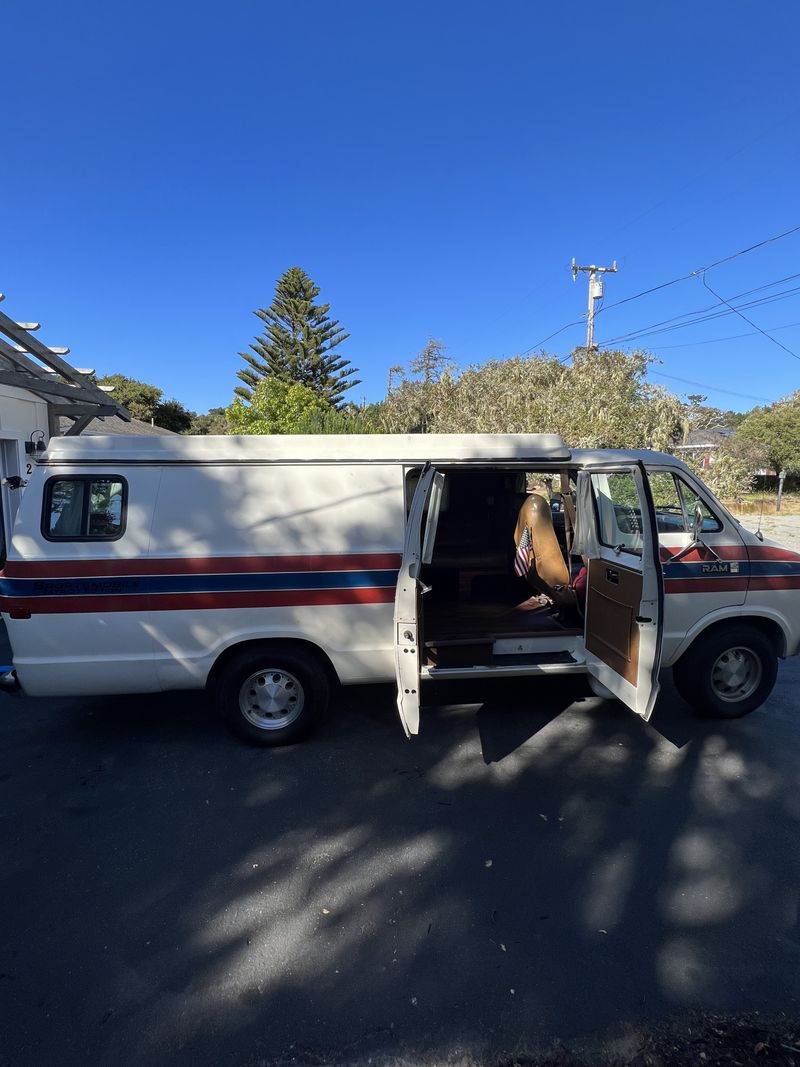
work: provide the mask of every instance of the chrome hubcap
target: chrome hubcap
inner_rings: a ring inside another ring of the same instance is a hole
[[[296,677],[285,671],[277,668],[258,671],[249,677],[241,687],[239,697],[239,707],[244,717],[252,724],[261,730],[275,730],[284,728],[297,719],[303,709],[304,701],[304,692],[302,686]]]
[[[751,650],[745,647],[734,647],[723,652],[717,659],[712,667],[711,680],[715,695],[723,701],[734,702],[745,700],[753,694],[760,683],[762,675],[762,668],[760,660]]]

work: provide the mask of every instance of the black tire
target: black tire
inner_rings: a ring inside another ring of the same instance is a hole
[[[699,714],[718,719],[728,719],[741,717],[760,707],[771,693],[777,677],[778,659],[774,644],[761,631],[745,624],[730,624],[700,636],[673,668],[673,679],[680,695]]]
[[[276,641],[249,648],[234,656],[224,665],[215,681],[217,704],[230,730],[238,737],[252,744],[274,747],[299,741],[308,734],[327,707],[330,695],[330,685],[327,673],[319,657],[296,646]]]

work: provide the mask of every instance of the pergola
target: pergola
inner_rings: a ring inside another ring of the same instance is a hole
[[[93,383],[89,375],[93,372],[74,368],[62,357],[69,354],[69,348],[45,346],[31,334],[41,326],[34,322],[17,322],[0,312],[0,384],[26,390],[43,399],[48,404],[49,436],[59,436],[59,417],[65,417],[72,421],[65,435],[78,435],[95,418],[116,415],[128,422],[131,418],[130,413],[123,407],[112,402],[107,391]],[[0,293],[0,302],[5,298]]]

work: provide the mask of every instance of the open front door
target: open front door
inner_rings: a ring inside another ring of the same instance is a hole
[[[604,687],[644,719],[649,719],[659,690],[658,677],[661,654],[663,606],[663,578],[659,555],[655,512],[647,476],[642,465],[585,469],[578,476],[578,538],[580,549],[588,561],[585,637],[586,659],[589,673]]]
[[[418,733],[420,716],[420,654],[421,636],[420,602],[423,589],[420,579],[421,565],[430,562],[438,519],[444,474],[426,465],[418,482],[407,520],[403,556],[396,590],[394,620],[394,634],[398,712],[407,737]]]

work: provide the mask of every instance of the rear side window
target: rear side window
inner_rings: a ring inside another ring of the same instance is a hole
[[[51,478],[46,484],[42,529],[45,539],[57,541],[103,541],[116,540],[124,534],[127,505],[127,482],[121,477],[72,476],[61,478]]]

